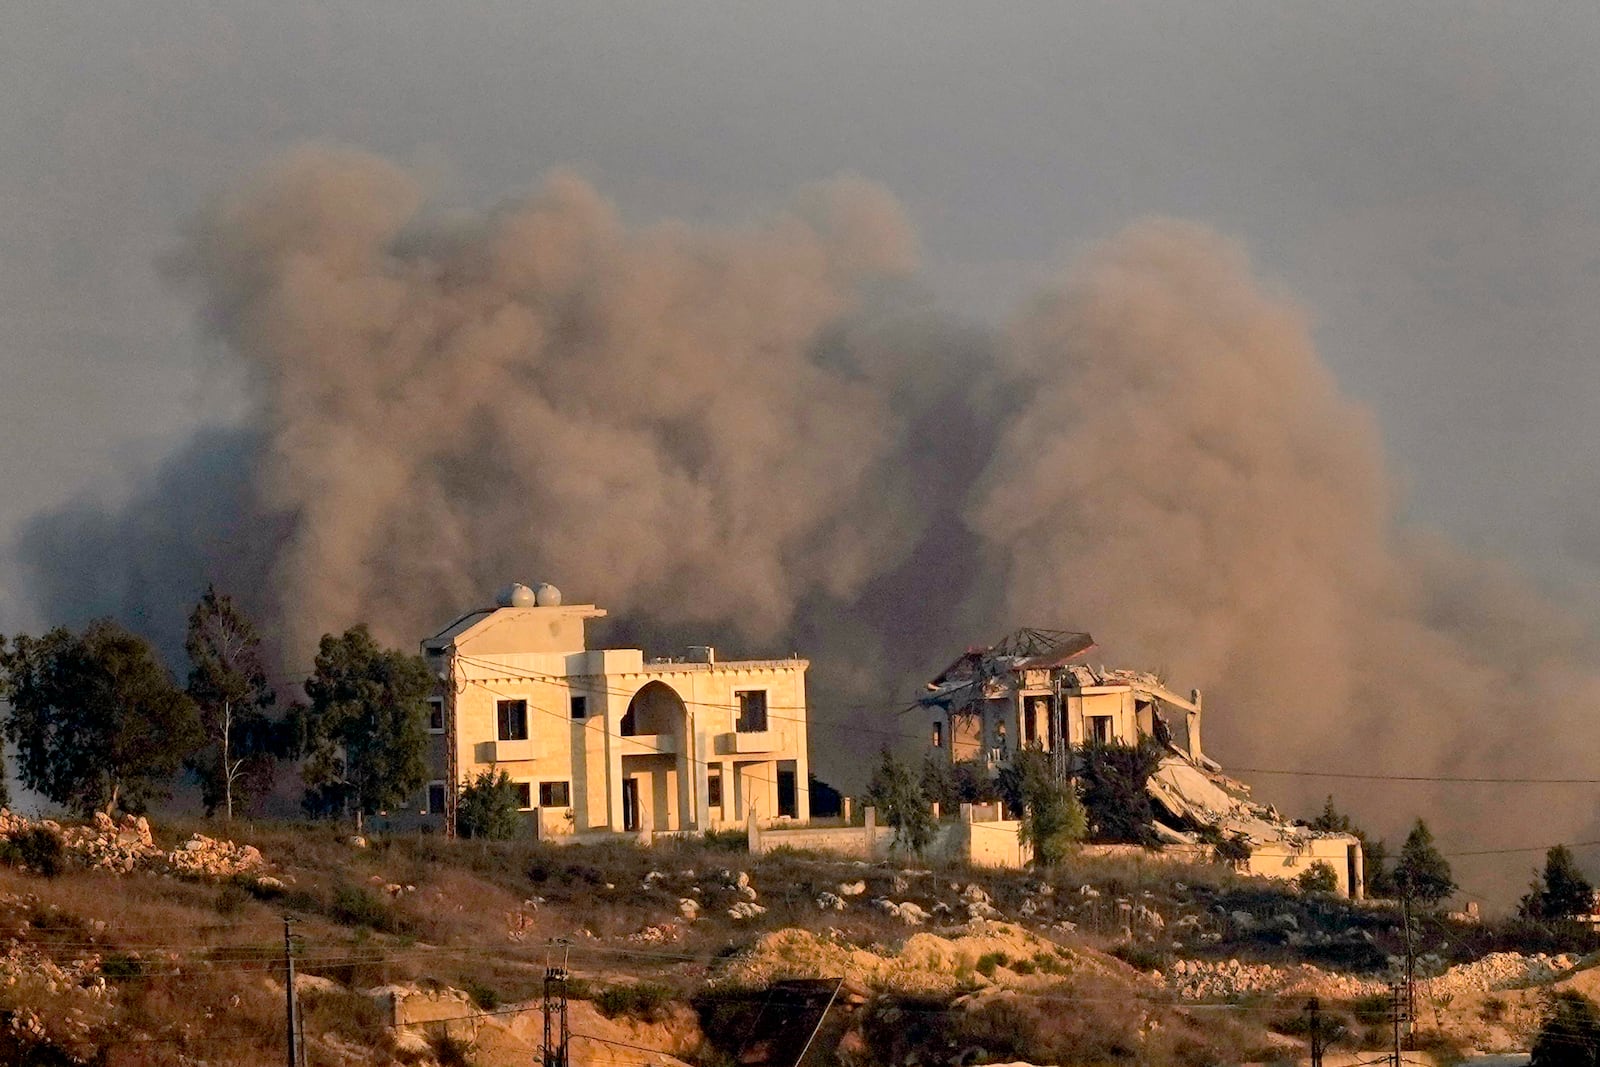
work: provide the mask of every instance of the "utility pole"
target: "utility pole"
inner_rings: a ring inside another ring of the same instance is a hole
[[[294,920],[287,914],[284,918],[284,955],[286,979],[286,1067],[299,1067],[297,1040],[298,1034],[297,1005],[293,947],[291,933],[291,924]]]
[[[1320,1006],[1318,998],[1314,997],[1308,1001],[1306,1009],[1309,1017],[1310,1047],[1311,1067],[1323,1067],[1323,1050],[1321,1029]]]
[[[1406,955],[1406,967],[1405,978],[1407,1007],[1406,1026],[1406,1048],[1415,1049],[1414,1023],[1416,1012],[1415,985],[1415,950],[1411,920],[1409,887],[1402,883],[1402,908]]]
[[[1401,1039],[1403,1008],[1403,996],[1401,983],[1397,982],[1391,986],[1391,1011],[1393,1026],[1393,1045],[1390,1060],[1392,1067],[1402,1067],[1402,1043]]]
[[[547,966],[544,981],[543,1012],[544,1036],[543,1067],[569,1067],[568,1051],[570,1036],[567,995],[568,972],[564,961],[562,966]]]

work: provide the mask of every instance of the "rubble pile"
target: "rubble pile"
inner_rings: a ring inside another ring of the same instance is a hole
[[[1265,964],[1251,964],[1232,959],[1222,961],[1178,960],[1164,973],[1156,973],[1170,991],[1185,1000],[1223,999],[1264,993],[1320,996],[1338,1000],[1377,995],[1387,992],[1390,983],[1386,976],[1361,976],[1324,970],[1308,963],[1282,967]],[[1581,958],[1572,955],[1492,953],[1480,959],[1450,967],[1437,976],[1423,979],[1430,996],[1452,996],[1473,991],[1502,990],[1551,981],[1576,966]]]
[[[1553,956],[1545,954],[1523,955],[1515,953],[1491,953],[1475,961],[1454,966],[1427,983],[1432,995],[1454,995],[1471,991],[1500,990],[1547,982],[1570,970],[1580,962],[1581,957],[1569,954]]]
[[[38,826],[60,837],[66,855],[86,867],[127,874],[137,870],[194,879],[225,880],[266,867],[265,861],[256,847],[208,837],[198,833],[172,851],[163,850],[155,841],[148,820],[141,816],[125,815],[119,823],[103,812],[97,812],[91,824],[64,826],[52,820],[33,821],[0,807],[0,838],[9,839]]]

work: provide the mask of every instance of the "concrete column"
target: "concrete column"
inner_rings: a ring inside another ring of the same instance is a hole
[[[605,711],[604,722],[607,790],[607,829],[613,832],[623,831],[623,785],[620,732],[620,716],[614,712],[615,693],[608,685],[605,700]]]

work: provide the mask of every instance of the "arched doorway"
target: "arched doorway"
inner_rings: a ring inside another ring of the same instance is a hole
[[[651,681],[635,692],[619,725],[619,735],[634,740],[624,744],[621,762],[621,815],[623,830],[678,831],[695,826],[693,779],[689,754],[690,735],[688,710],[681,696],[663,681]]]

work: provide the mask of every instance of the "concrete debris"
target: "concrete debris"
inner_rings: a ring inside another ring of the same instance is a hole
[[[827,910],[842,911],[846,907],[843,898],[831,892],[824,891],[816,898],[816,904],[820,910]]]

